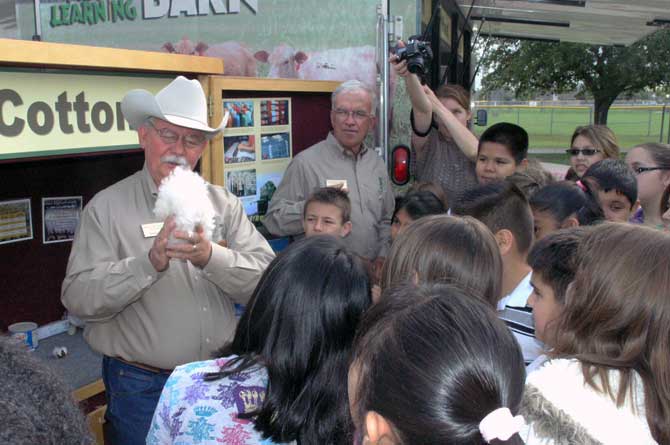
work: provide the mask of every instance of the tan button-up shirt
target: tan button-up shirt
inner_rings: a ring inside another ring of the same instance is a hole
[[[145,237],[142,224],[162,222],[152,214],[158,191],[145,166],[142,170],[98,193],[85,207],[73,244],[62,289],[62,302],[70,312],[86,321],[84,336],[92,348],[106,355],[161,368],[169,369],[188,362],[210,358],[212,353],[232,338],[236,325],[233,302],[246,303],[261,275],[274,255],[267,242],[249,221],[238,198],[221,187],[208,185],[209,196],[216,211],[216,226],[212,241],[212,257],[203,270],[181,260],[172,260],[166,270],[159,273],[152,267],[148,255],[155,237]],[[215,243],[226,240],[227,248]]]
[[[266,228],[273,234],[281,236],[298,235],[304,232],[302,222],[305,202],[316,189],[327,185],[327,180],[346,180],[352,209],[351,213],[352,231],[343,241],[355,253],[372,260],[379,256],[385,257],[390,245],[390,227],[395,201],[385,165],[375,151],[362,147],[357,155],[344,149],[330,132],[327,138],[300,153],[291,161],[278,188],[274,194],[263,222]]]

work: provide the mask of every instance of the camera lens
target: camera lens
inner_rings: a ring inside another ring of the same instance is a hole
[[[416,56],[409,60],[407,65],[408,71],[414,74],[421,75],[425,73],[424,59],[420,56]]]

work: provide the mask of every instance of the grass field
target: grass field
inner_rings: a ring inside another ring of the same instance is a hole
[[[509,122],[518,124],[528,131],[532,156],[547,162],[568,163],[568,157],[563,153],[555,153],[555,150],[568,148],[571,135],[577,126],[589,124],[592,120],[590,108],[572,107],[530,107],[520,106],[510,107],[496,106],[494,107],[478,107],[488,111],[488,126],[501,122]],[[659,142],[661,131],[662,106],[656,107],[611,107],[608,116],[608,126],[615,132],[623,152],[636,145],[646,142]],[[663,131],[663,141],[667,142],[670,113],[670,108],[664,114],[665,125]],[[488,127],[474,126],[475,132],[479,135]]]

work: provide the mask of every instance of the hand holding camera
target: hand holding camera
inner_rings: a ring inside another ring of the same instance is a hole
[[[395,49],[395,54],[397,62],[397,70],[399,75],[404,77],[408,74],[402,72],[400,63],[405,62],[406,70],[410,73],[416,74],[419,76],[423,76],[429,71],[433,56],[432,50],[428,42],[420,40],[420,36],[413,36],[408,39],[407,43],[400,41]]]

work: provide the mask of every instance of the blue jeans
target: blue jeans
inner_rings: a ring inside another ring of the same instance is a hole
[[[154,412],[163,388],[170,374],[166,373],[154,373],[125,363],[113,358],[103,356],[102,375],[106,390],[107,406],[105,417],[105,442],[114,445],[144,445]]]

